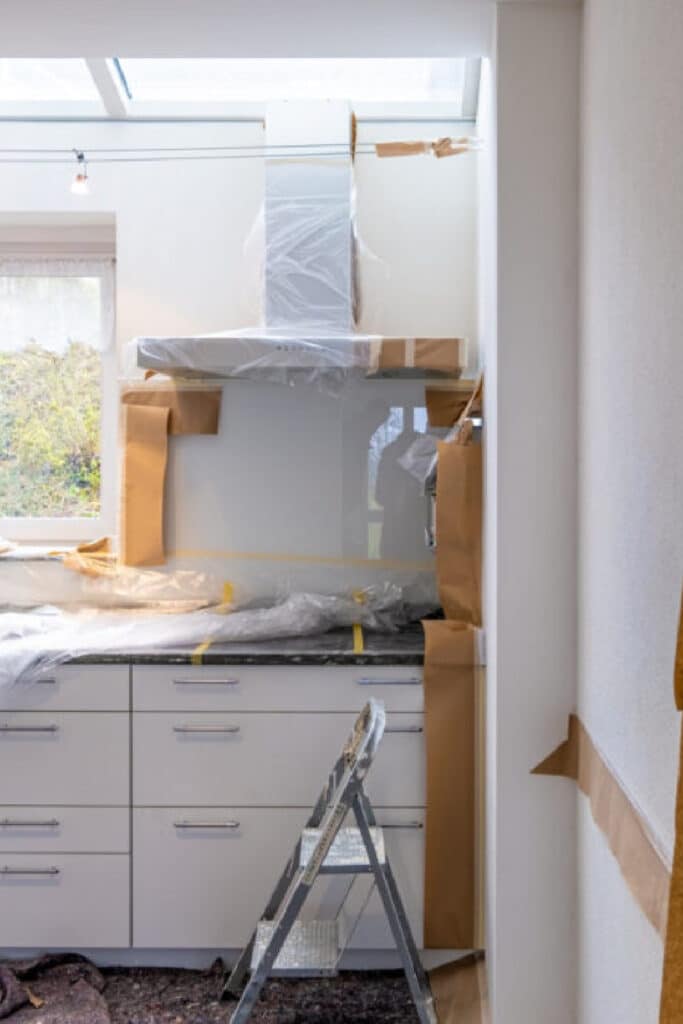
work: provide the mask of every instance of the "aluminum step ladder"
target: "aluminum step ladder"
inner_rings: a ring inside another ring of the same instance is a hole
[[[385,729],[385,705],[371,699],[361,712],[341,755],[334,766],[287,865],[249,942],[224,985],[222,998],[237,997],[239,1002],[231,1018],[231,1024],[246,1024],[268,977],[323,977],[336,975],[345,944],[340,939],[337,919],[307,922],[299,921],[299,914],[316,878],[324,874],[371,875],[378,889],[401,959],[420,1024],[438,1024],[433,999],[387,855],[383,835],[363,786]],[[349,812],[354,815],[358,827],[343,827]],[[249,970],[252,974],[242,992],[242,985]]]

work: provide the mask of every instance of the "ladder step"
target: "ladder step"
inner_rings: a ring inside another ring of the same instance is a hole
[[[297,919],[294,923],[269,975],[273,977],[330,977],[337,974],[337,965],[340,954],[338,926],[336,920],[323,920],[304,922]],[[251,964],[251,971],[256,970],[275,928],[275,923],[270,921],[262,921],[258,924]]]
[[[343,873],[366,873],[372,870],[360,829],[349,827],[340,829],[320,870],[320,874]],[[309,828],[302,832],[300,867],[305,868],[310,860],[321,835],[321,830]],[[384,838],[382,828],[375,827],[370,829],[372,839],[380,865],[386,861]]]

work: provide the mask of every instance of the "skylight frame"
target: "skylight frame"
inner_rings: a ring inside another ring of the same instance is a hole
[[[58,121],[197,122],[223,121],[250,122],[262,121],[265,116],[266,100],[137,101],[126,86],[126,62],[116,58],[96,59],[72,58],[84,61],[99,98],[93,100],[0,102],[0,121]],[[429,121],[470,123],[476,119],[481,60],[467,58],[465,64],[461,109],[455,110],[452,100],[371,100],[351,102],[353,109],[360,121]]]

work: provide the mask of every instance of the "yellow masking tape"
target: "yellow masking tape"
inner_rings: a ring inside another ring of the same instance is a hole
[[[223,591],[222,604],[232,604],[234,599],[234,587],[232,583],[226,580],[223,585]]]
[[[326,557],[315,555],[302,555],[281,553],[247,552],[213,549],[176,549],[167,552],[167,558],[184,559],[196,559],[200,558],[222,560],[275,562],[348,567],[358,567],[376,569],[392,569],[409,571],[434,573],[434,561],[406,561],[400,560],[333,557]]]
[[[353,654],[362,654],[364,650],[364,643],[363,630],[361,624],[355,623],[353,626]]]
[[[191,656],[191,663],[194,665],[201,665],[203,662],[203,654],[208,650],[213,641],[209,639],[199,644],[194,650]]]

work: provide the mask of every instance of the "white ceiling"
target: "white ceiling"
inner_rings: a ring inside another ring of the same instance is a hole
[[[344,0],[136,0],[2,0],[2,31],[0,37],[0,56],[117,56],[233,57],[477,56],[489,54],[491,46],[494,0]]]

